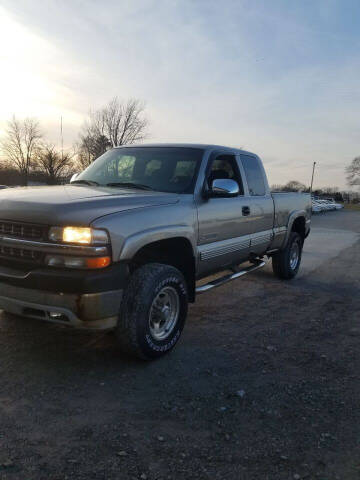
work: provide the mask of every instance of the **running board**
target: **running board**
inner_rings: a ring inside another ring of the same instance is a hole
[[[238,278],[265,266],[266,262],[261,260],[246,268],[240,271],[229,274],[198,287],[196,287],[196,293],[199,294],[206,292]]]

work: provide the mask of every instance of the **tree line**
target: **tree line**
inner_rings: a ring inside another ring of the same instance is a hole
[[[145,104],[136,98],[122,101],[115,97],[105,106],[95,110],[91,110],[81,129],[78,140],[71,148],[65,151],[47,140],[41,130],[39,120],[32,118],[20,120],[14,116],[7,123],[5,134],[0,142],[0,184],[13,185],[28,185],[29,181],[37,181],[53,185],[68,181],[72,174],[87,167],[97,158],[111,148],[142,141],[147,134],[148,122],[145,113]]]
[[[341,202],[351,202],[358,203],[360,200],[360,193],[358,194],[354,192],[344,190],[340,191],[338,187],[324,187],[322,188],[313,189],[312,194],[317,197],[323,197],[332,198],[336,201]],[[310,187],[308,187],[304,184],[300,182],[295,180],[291,180],[284,185],[275,184],[270,187],[273,192],[295,192],[310,193]],[[350,185],[356,185],[360,184],[360,183],[356,183],[350,184],[349,177],[347,180]],[[356,180],[356,176],[352,175],[350,180]],[[349,171],[349,167],[347,167],[345,171]]]
[[[136,98],[122,101],[115,96],[109,103],[99,109],[91,110],[81,129],[78,140],[70,150],[63,151],[50,142],[44,137],[37,119],[31,118],[20,120],[14,116],[7,124],[5,134],[0,142],[0,184],[13,185],[27,185],[30,179],[53,185],[67,181],[74,172],[85,169],[97,158],[111,148],[142,141],[147,134],[148,122],[145,113],[145,104]],[[353,187],[360,187],[360,156],[355,158],[345,170],[348,186]],[[284,185],[273,185],[271,190],[282,191],[309,192],[309,188],[301,182],[293,180]],[[334,197],[339,201],[343,200],[350,192],[339,192],[335,186],[312,191],[316,195],[326,195]]]

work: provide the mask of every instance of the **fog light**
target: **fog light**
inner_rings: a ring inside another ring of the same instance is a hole
[[[70,268],[81,269],[98,269],[105,268],[111,264],[111,257],[107,256],[103,257],[75,257],[71,256],[51,255],[47,255],[45,259],[45,264],[49,266],[56,267]]]

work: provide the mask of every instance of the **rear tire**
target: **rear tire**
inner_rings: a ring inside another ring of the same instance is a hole
[[[149,360],[161,357],[170,351],[177,343],[184,327],[188,308],[188,294],[185,280],[181,272],[174,267],[162,264],[152,263],[138,268],[131,276],[122,301],[116,333],[120,348],[126,353],[142,359]]]
[[[300,265],[301,261],[303,244],[303,240],[301,236],[296,232],[291,232],[288,242],[285,248],[279,252],[272,256],[272,267],[274,273],[278,278],[288,280],[293,278],[297,275]]]

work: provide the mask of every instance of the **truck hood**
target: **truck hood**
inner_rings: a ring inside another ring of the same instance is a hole
[[[29,187],[0,190],[0,220],[8,220],[53,225],[88,225],[96,219],[109,214],[141,208],[178,203],[180,196],[176,194],[147,191],[143,191],[136,189],[127,189],[78,185],[66,185],[64,186],[40,187]]]

